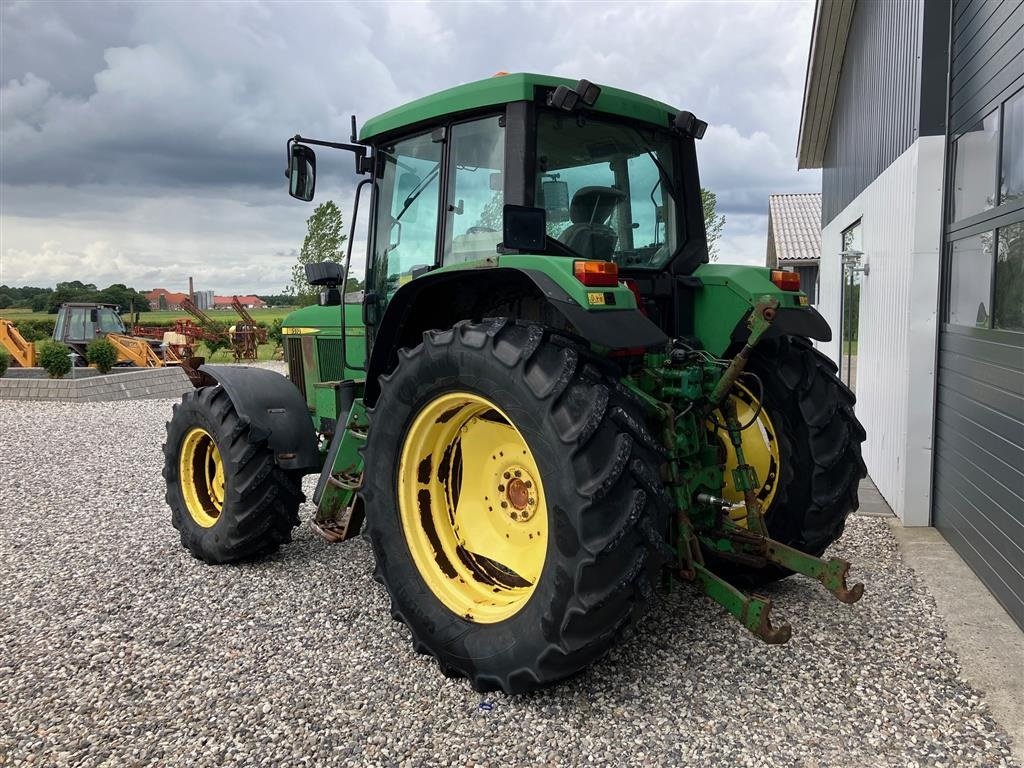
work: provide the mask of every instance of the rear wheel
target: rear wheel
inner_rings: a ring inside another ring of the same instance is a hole
[[[248,420],[240,419],[227,393],[220,386],[188,391],[176,406],[168,426],[163,475],[167,483],[166,500],[172,511],[172,524],[180,533],[182,545],[197,558],[209,563],[226,563],[266,555],[291,539],[291,531],[298,522],[298,508],[303,499],[299,478],[278,468],[266,439],[253,436]]]
[[[757,493],[771,537],[816,557],[841,536],[847,516],[858,507],[858,484],[867,472],[860,453],[865,433],[854,413],[855,395],[836,377],[836,366],[802,338],[788,337],[759,344],[747,367],[764,385],[761,393],[749,380],[733,390],[740,423],[754,422],[742,432],[745,457],[755,468],[760,484]],[[756,570],[710,556],[713,569],[730,580],[749,585],[764,584],[792,574],[789,570],[771,565]],[[712,426],[727,455],[725,497],[739,506],[744,498],[733,486],[730,470],[736,466],[735,454],[723,429]],[[733,517],[742,524],[746,514],[741,507],[735,507]]]
[[[614,645],[624,629],[643,614],[651,601],[664,557],[668,507],[659,477],[660,452],[642,421],[640,409],[582,347],[541,327],[496,319],[482,323],[463,322],[449,330],[428,332],[419,346],[400,352],[398,368],[382,378],[381,394],[370,414],[364,489],[368,532],[377,560],[376,575],[390,593],[393,617],[409,626],[416,650],[435,656],[446,675],[468,677],[476,689],[520,693],[561,679],[586,667]]]

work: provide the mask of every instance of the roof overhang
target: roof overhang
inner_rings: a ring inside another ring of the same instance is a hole
[[[813,27],[805,81],[805,85],[797,151],[798,169],[822,168],[838,88],[846,46],[856,0],[816,0]]]

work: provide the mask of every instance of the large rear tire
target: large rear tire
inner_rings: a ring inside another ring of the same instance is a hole
[[[771,537],[816,557],[841,536],[847,516],[858,508],[858,484],[867,475],[860,449],[866,433],[854,414],[855,395],[836,375],[836,365],[810,345],[809,341],[795,336],[760,342],[747,367],[763,384],[761,431],[768,445],[762,455],[770,456],[768,463],[756,468],[762,485],[758,493]],[[751,568],[710,556],[711,567],[723,577],[745,586],[756,586],[786,577],[793,572],[773,565]],[[745,433],[745,443],[752,437],[758,443],[757,431],[753,427]],[[727,488],[726,496],[741,502],[741,496]]]
[[[390,594],[392,617],[408,625],[416,651],[433,655],[446,675],[468,678],[475,689],[521,693],[573,675],[603,655],[650,605],[666,554],[668,503],[659,478],[660,450],[643,423],[641,407],[619,389],[616,379],[585,348],[542,327],[498,319],[477,323],[464,321],[449,330],[427,332],[419,346],[401,351],[396,369],[381,379],[381,395],[371,411],[361,494],[366,506],[367,531],[377,559],[376,575]]]
[[[211,564],[227,563],[260,557],[275,551],[281,544],[290,541],[292,529],[299,523],[298,508],[304,498],[299,478],[277,467],[266,439],[254,437],[249,421],[239,417],[226,391],[221,386],[208,386],[185,393],[181,403],[174,406],[172,418],[167,424],[167,440],[163,447],[165,458],[163,473],[167,485],[166,500],[172,511],[172,524],[180,533],[182,545],[197,558]]]

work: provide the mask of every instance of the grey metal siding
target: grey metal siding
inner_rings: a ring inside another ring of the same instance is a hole
[[[1016,81],[1024,75],[1024,0],[1004,0],[1000,3],[981,0],[958,0],[954,9],[953,48],[950,117],[951,131],[956,134],[985,114],[1013,89],[1020,86]]]
[[[1024,333],[943,325],[939,334],[933,486],[933,523],[984,582],[1017,623],[1024,628]],[[949,106],[951,139],[994,109],[1024,82],[1024,0],[956,0],[953,11]],[[972,217],[955,226],[949,222],[950,204],[946,199],[947,258],[951,242],[977,229],[989,230],[1024,218],[1024,210],[997,208]]]
[[[935,442],[934,523],[1000,601],[1017,623],[1024,627],[1024,335],[946,326],[940,336]]]
[[[945,72],[948,60],[945,49],[948,42],[949,4],[940,0],[880,0],[857,3],[849,35],[835,108],[831,121],[823,171],[822,222],[825,226],[921,135],[944,134]]]

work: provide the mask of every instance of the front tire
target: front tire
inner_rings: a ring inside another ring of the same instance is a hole
[[[304,498],[298,478],[277,467],[266,439],[254,437],[248,420],[239,417],[226,391],[221,386],[210,386],[186,392],[167,425],[167,440],[163,447],[165,458],[163,473],[167,486],[166,500],[172,511],[172,525],[179,531],[182,545],[195,557],[209,564],[229,563],[264,556],[291,539],[291,530],[299,523],[298,508]]]
[[[397,368],[381,379],[381,395],[371,411],[361,494],[366,506],[367,530],[377,561],[376,575],[389,592],[393,617],[409,626],[415,650],[433,655],[445,675],[468,678],[475,689],[521,693],[573,675],[603,655],[649,607],[665,556],[668,503],[659,478],[660,451],[643,423],[641,407],[619,389],[616,381],[585,348],[544,328],[500,319],[481,323],[461,322],[450,330],[427,332],[419,346],[401,351]]]

